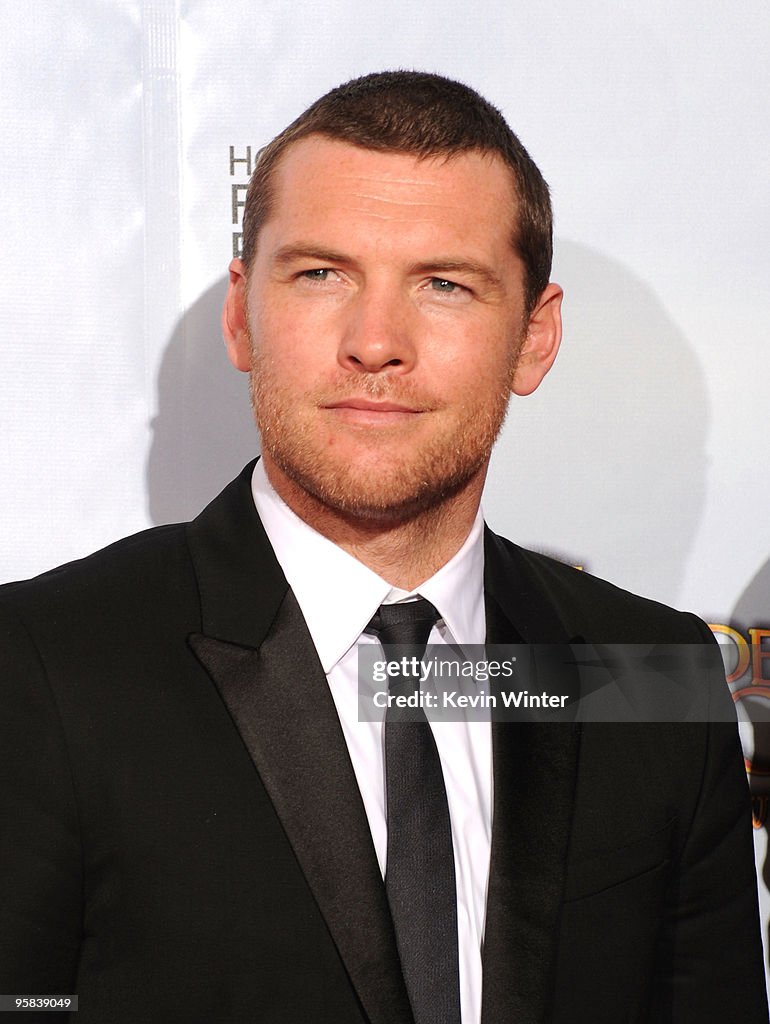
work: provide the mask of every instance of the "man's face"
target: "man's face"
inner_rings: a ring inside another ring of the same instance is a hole
[[[276,169],[273,208],[259,235],[257,249],[247,281],[239,260],[231,266],[231,287],[225,311],[225,331],[232,362],[251,373],[253,401],[268,471],[274,483],[309,494],[330,508],[368,519],[401,521],[476,482],[480,491],[492,446],[503,421],[521,347],[526,337],[522,264],[510,245],[515,208],[510,172],[499,158],[470,151],[447,160],[373,151],[314,135],[290,146]]]

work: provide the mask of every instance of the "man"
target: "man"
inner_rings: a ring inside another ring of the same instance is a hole
[[[709,632],[698,620],[633,596],[485,532],[478,508],[490,454],[510,397],[535,391],[559,347],[561,289],[550,282],[551,222],[547,185],[498,112],[470,89],[437,76],[400,72],[366,76],[324,96],[265,149],[249,189],[242,260],[233,260],[223,322],[229,357],[249,378],[264,454],[191,524],[158,528],[40,578],[3,589],[3,873],[0,979],[3,992],[78,993],[80,1021],[451,1022],[763,1021],[767,1019],[745,780],[734,725],[712,724],[441,723],[437,728],[356,721],[356,646],[383,643],[409,619],[436,643],[705,643]],[[727,700],[718,667],[703,683],[717,705]]]

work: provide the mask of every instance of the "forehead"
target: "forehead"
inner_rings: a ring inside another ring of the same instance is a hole
[[[473,151],[453,155],[422,158],[409,154],[367,149],[321,136],[311,136],[290,145],[274,168],[270,212],[262,229],[267,235],[301,233],[311,228],[344,236],[347,231],[402,232],[405,238],[440,233],[443,244],[499,248],[510,256],[516,209],[515,191],[511,171],[498,155]]]

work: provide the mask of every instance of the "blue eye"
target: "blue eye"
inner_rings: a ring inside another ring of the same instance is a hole
[[[309,270],[303,271],[302,276],[310,280],[319,281],[325,281],[331,272],[328,268],[317,268]]]
[[[452,293],[460,287],[453,282],[446,279],[432,278],[431,281],[431,286],[433,290],[445,293]]]

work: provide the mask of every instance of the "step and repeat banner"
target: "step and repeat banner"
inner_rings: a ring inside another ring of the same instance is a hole
[[[755,801],[757,862],[765,923],[770,916],[767,800],[770,793],[770,565],[770,479],[765,460],[770,432],[765,377],[769,340],[770,218],[767,113],[770,78],[770,21],[765,4],[748,0],[738,18],[718,3],[606,2],[446,4],[443,0],[287,4],[238,0],[82,0],[66,9],[53,0],[40,0],[26,13],[7,3],[0,8],[3,229],[0,250],[0,349],[3,528],[0,532],[0,580],[30,576],[144,527],[192,517],[257,451],[245,381],[227,362],[218,325],[228,260],[239,251],[244,192],[258,149],[320,94],[341,81],[373,70],[402,67],[436,71],[468,82],[501,108],[551,184],[556,218],[554,278],[565,288],[565,339],[555,369],[535,396],[515,400],[494,459],[485,500],[487,519],[497,531],[632,590],[701,615],[719,636],[738,708]]]

